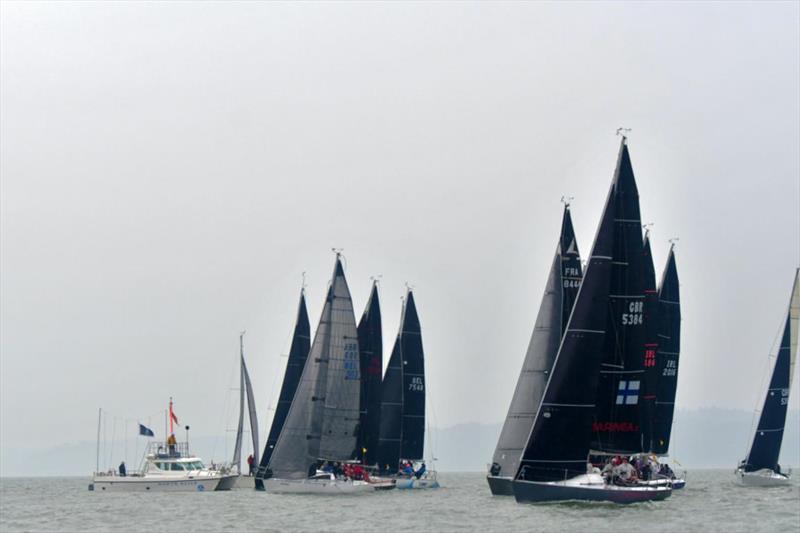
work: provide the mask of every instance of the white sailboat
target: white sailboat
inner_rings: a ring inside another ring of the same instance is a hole
[[[738,479],[744,486],[772,487],[789,485],[790,472],[783,472],[778,462],[781,448],[792,380],[797,355],[798,328],[800,320],[800,268],[795,274],[789,307],[784,324],[780,345],[758,423],[747,457],[738,466],[736,473]]]

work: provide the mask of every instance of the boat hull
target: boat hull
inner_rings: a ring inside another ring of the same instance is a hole
[[[193,478],[163,479],[154,479],[145,477],[95,476],[89,489],[98,492],[200,492],[216,490],[222,478],[221,476]]]
[[[239,481],[242,476],[235,474],[229,474],[222,477],[215,490],[219,491],[223,491],[230,490],[237,487]]]
[[[672,491],[671,487],[625,487],[606,484],[592,476],[586,475],[564,481],[554,482],[539,482],[516,480],[512,483],[515,498],[518,503],[538,503],[568,501],[587,501],[610,502],[622,504],[662,500],[670,496]]]
[[[297,494],[326,494],[330,495],[339,494],[358,494],[372,492],[376,490],[375,486],[369,483],[363,481],[318,479],[310,479],[292,480],[271,478],[263,481],[264,489],[268,493]]]
[[[432,489],[439,488],[440,486],[436,478],[423,478],[419,479],[413,478],[398,478],[395,483],[395,487],[402,490],[411,489]]]
[[[741,485],[751,487],[783,487],[790,484],[790,478],[786,475],[777,473],[769,469],[764,469],[752,472],[745,472],[741,470],[736,471]]]
[[[488,475],[487,480],[492,494],[498,496],[514,496],[513,485],[513,479],[509,477],[501,477]]]

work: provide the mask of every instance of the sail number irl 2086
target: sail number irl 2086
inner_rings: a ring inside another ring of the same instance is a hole
[[[643,308],[644,302],[642,301],[629,302],[627,312],[622,313],[622,325],[639,325],[643,323]]]
[[[346,343],[344,347],[344,361],[345,379],[350,380],[358,380],[360,377],[358,355],[358,345],[355,343]]]

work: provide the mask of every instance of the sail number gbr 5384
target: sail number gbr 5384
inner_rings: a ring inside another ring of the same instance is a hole
[[[622,325],[641,325],[643,322],[643,309],[644,301],[635,301],[633,302],[629,302],[627,312],[622,313]]]

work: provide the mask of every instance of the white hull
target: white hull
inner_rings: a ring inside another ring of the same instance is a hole
[[[264,488],[266,492],[271,493],[298,494],[326,494],[330,495],[339,494],[356,494],[376,491],[376,487],[369,483],[363,481],[320,479],[310,479],[292,480],[271,478],[264,481]]]
[[[752,472],[745,472],[740,469],[736,472],[740,482],[743,486],[756,487],[780,487],[790,485],[790,480],[788,476],[783,474],[779,474],[769,469],[764,469]]]
[[[132,476],[94,476],[89,489],[99,492],[195,492],[214,491],[222,478],[220,475],[209,475],[189,478],[177,477],[162,477],[148,476],[144,477]]]
[[[430,489],[439,488],[440,486],[436,478],[423,478],[419,479],[413,478],[398,478],[395,483],[395,487],[398,489]]]

